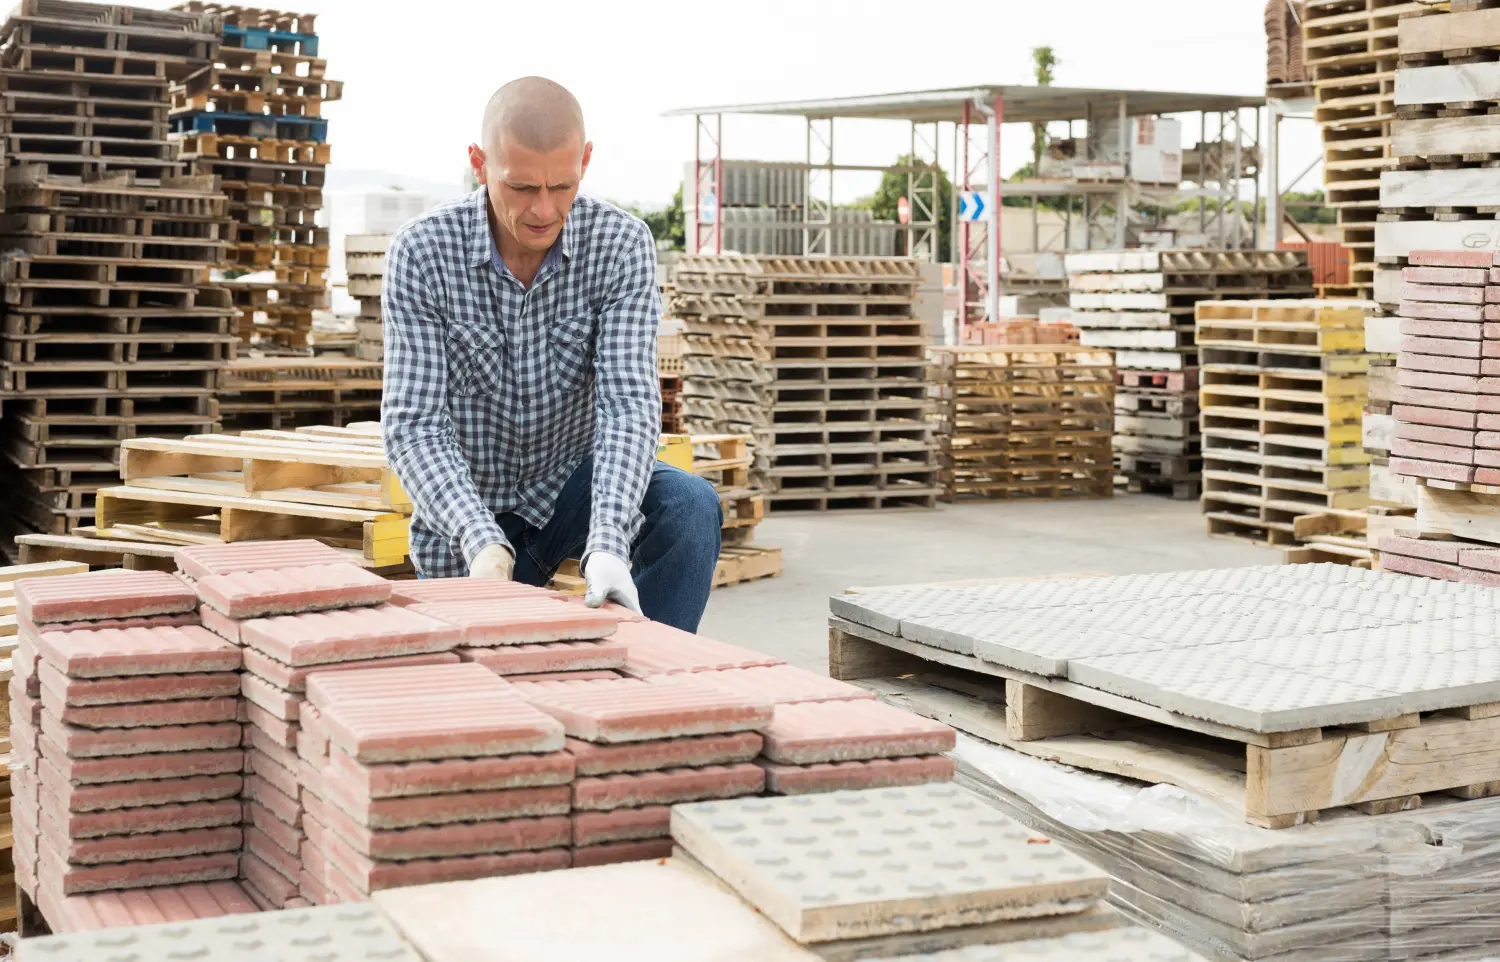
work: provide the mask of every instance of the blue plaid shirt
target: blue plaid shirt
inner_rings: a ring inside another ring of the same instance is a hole
[[[594,453],[591,524],[584,555],[600,550],[626,559],[641,522],[640,505],[653,468],[661,423],[656,339],[660,310],[653,239],[643,222],[606,203],[579,196],[529,290],[510,274],[495,250],[487,218],[487,196],[482,189],[421,215],[392,237],[383,288],[385,363],[382,423],[387,457],[415,506],[409,544],[417,570],[428,577],[463,576],[476,554],[488,545],[508,543],[495,516],[513,511],[533,527],[546,525],[565,482],[585,456]]]

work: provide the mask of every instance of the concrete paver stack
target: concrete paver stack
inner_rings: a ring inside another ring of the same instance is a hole
[[[361,309],[356,320],[356,358],[366,361],[383,361],[384,346],[381,297],[387,250],[390,239],[389,234],[357,234],[344,237],[348,294],[358,300]],[[663,430],[669,430],[664,423]]]

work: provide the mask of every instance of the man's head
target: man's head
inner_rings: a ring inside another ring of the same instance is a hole
[[[545,252],[557,239],[591,157],[592,145],[586,139],[581,109],[575,98],[563,87],[542,77],[524,77],[503,85],[492,95],[485,109],[480,142],[469,147],[469,158],[480,183],[486,188],[497,227],[517,241],[522,248],[535,252]]]

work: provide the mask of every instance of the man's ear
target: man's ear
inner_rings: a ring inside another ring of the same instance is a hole
[[[480,185],[487,186],[485,180],[485,156],[483,150],[476,144],[471,143],[467,149],[469,162]]]
[[[590,162],[592,153],[592,142],[590,141],[585,143],[582,158],[580,170],[580,179],[586,172]]]

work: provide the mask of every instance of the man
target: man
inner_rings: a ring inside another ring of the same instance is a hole
[[[578,103],[563,86],[529,76],[506,84],[492,96],[484,113],[481,141],[468,149],[481,189],[421,216],[398,231],[390,244],[383,299],[386,356],[382,421],[387,456],[415,505],[410,537],[413,560],[423,577],[472,576],[545,584],[566,558],[581,557],[589,606],[611,600],[686,631],[695,631],[705,607],[718,554],[722,514],[710,483],[655,461],[661,420],[655,340],[660,312],[652,235],[641,221],[608,204],[577,194],[592,154]]]

